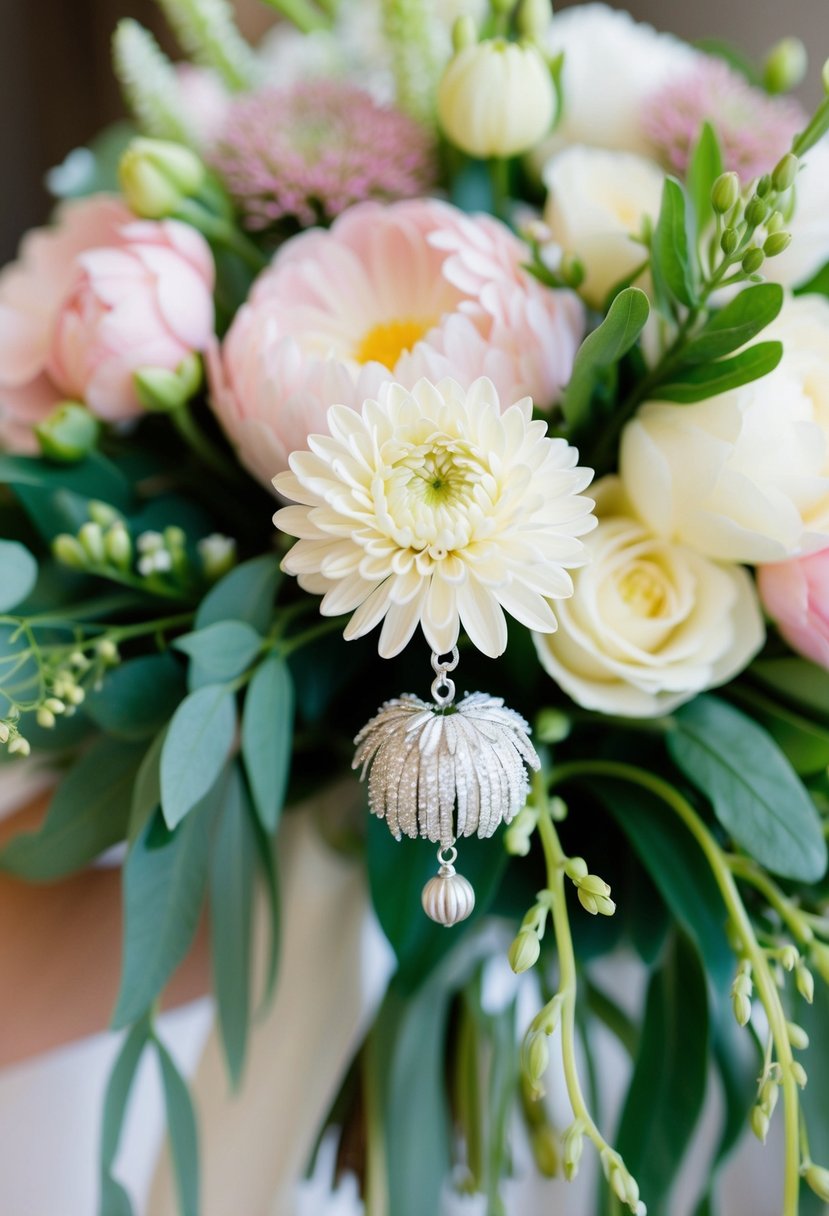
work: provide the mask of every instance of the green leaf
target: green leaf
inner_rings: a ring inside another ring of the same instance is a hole
[[[782,703],[753,690],[749,691],[739,684],[728,689],[728,693],[740,704],[744,704],[760,724],[767,730],[798,774],[807,776],[826,772],[829,762],[829,725],[821,726],[795,712]]]
[[[229,620],[216,623],[176,639],[173,646],[189,655],[201,669],[215,680],[232,680],[248,668],[261,649],[263,640],[259,633],[245,622]]]
[[[818,142],[829,130],[829,97],[825,97],[820,104],[806,127],[795,139],[792,144],[792,151],[796,156],[801,157]]]
[[[646,789],[621,781],[596,778],[590,780],[590,786],[618,822],[682,930],[693,941],[715,986],[719,988],[728,987],[735,963],[726,935],[727,910],[702,850],[684,825],[659,798]]]
[[[281,923],[281,908],[279,890],[279,879],[274,852],[274,838],[265,832],[258,818],[254,818],[254,831],[257,857],[264,882],[269,916],[269,938],[268,961],[262,999],[262,1009],[267,1008],[273,997],[277,981],[281,941],[280,931]]]
[[[705,1095],[708,1059],[708,1003],[706,977],[694,947],[679,934],[662,968],[651,976],[639,1052],[616,1139],[616,1147],[639,1184],[642,1197],[653,1216],[663,1216],[671,1210],[669,1201],[673,1184],[699,1118]]]
[[[38,569],[37,562],[30,552],[21,544],[15,541],[0,539],[0,612],[7,612],[26,599],[32,591],[37,581]]]
[[[747,286],[723,308],[712,316],[700,333],[694,338],[682,352],[682,364],[698,364],[710,362],[739,349],[752,339],[777,317],[783,304],[784,294],[781,285],[773,283],[762,283]]]
[[[194,1109],[188,1089],[167,1049],[156,1036],[154,1040],[160,1065],[172,1159],[176,1181],[181,1216],[199,1216],[200,1207],[199,1194],[199,1176],[198,1135]]]
[[[119,122],[107,126],[84,147],[73,148],[61,164],[50,170],[47,175],[47,186],[52,194],[60,198],[77,198],[100,192],[119,193],[118,168],[122,155],[138,132],[134,124],[127,122]]]
[[[788,657],[779,659],[759,660],[750,666],[748,674],[759,679],[762,683],[793,703],[829,719],[829,673],[812,662],[801,658]]]
[[[167,826],[173,829],[209,791],[218,777],[233,746],[236,720],[235,697],[226,687],[214,683],[189,694],[176,710],[163,745],[160,764],[161,804]]]
[[[141,833],[148,821],[160,807],[161,799],[160,774],[160,760],[167,729],[166,725],[155,737],[146,752],[139,767],[133,787],[127,833],[128,844],[132,844]]]
[[[397,956],[399,966],[397,980],[402,990],[411,992],[418,988],[444,956],[484,914],[494,896],[506,866],[507,856],[499,841],[470,838],[460,842],[458,869],[474,885],[476,896],[475,908],[471,916],[449,932],[422,915],[421,894],[424,883],[436,873],[435,845],[425,840],[397,842],[382,821],[370,815],[367,833],[367,860],[372,900],[380,923]]]
[[[0,870],[13,874],[32,882],[47,882],[62,878],[84,867],[110,847],[125,838],[130,804],[130,792],[142,754],[142,748],[133,744],[102,738],[79,758],[60,783],[52,798],[46,820],[38,832],[22,834],[11,840],[0,853]]]
[[[688,190],[696,219],[696,232],[700,237],[712,223],[714,216],[711,195],[713,184],[722,173],[724,168],[722,154],[716,132],[707,120],[703,125],[691,156],[687,177]]]
[[[808,294],[818,294],[829,297],[829,262],[827,262],[811,279],[804,283],[797,286],[793,291],[796,296]]]
[[[817,882],[824,874],[827,863],[827,849],[819,817],[805,788],[775,743],[760,726],[731,706],[711,696],[702,696],[680,709],[675,715],[676,727],[667,737],[668,751],[687,779],[708,797],[720,822],[738,844],[772,873],[804,882]]]
[[[210,864],[210,919],[214,990],[217,998],[221,1034],[229,1071],[234,1086],[238,1086],[243,1071],[249,1026],[252,916],[257,852],[252,810],[240,769],[235,765],[231,768],[224,804],[213,845]]]
[[[643,330],[649,316],[649,302],[644,292],[634,287],[627,287],[616,296],[607,315],[597,329],[587,336],[576,355],[570,380],[565,390],[561,405],[569,430],[577,429],[588,420],[591,398],[600,373],[620,360],[634,344]]]
[[[128,1103],[137,1068],[150,1034],[149,1017],[142,1017],[126,1035],[108,1080],[103,1109],[100,1156],[101,1164],[101,1192],[98,1212],[100,1216],[132,1216],[132,1207],[127,1193],[112,1176],[112,1169],[115,1162]]]
[[[695,303],[696,293],[688,240],[685,193],[682,186],[675,178],[667,177],[664,182],[660,212],[652,235],[651,246],[651,267],[657,297],[663,299],[667,297],[689,307]]]
[[[273,605],[276,589],[281,578],[278,560],[275,556],[265,555],[240,564],[223,577],[207,594],[199,607],[195,621],[196,629],[201,630],[212,624],[224,621],[241,621],[247,623],[260,634],[265,635],[269,630],[273,615]]]
[[[246,695],[242,721],[242,754],[256,809],[263,827],[269,832],[274,832],[283,804],[291,765],[294,706],[293,683],[285,661],[275,653],[261,665],[254,675]]]
[[[150,1008],[189,949],[199,921],[207,878],[209,841],[209,831],[213,817],[220,805],[225,783],[221,782],[174,832],[168,832],[159,816],[150,820],[130,850],[123,871],[124,907],[124,947],[121,982],[113,1023],[116,1028],[129,1024]]]
[[[793,1019],[805,1029],[810,1039],[809,1047],[801,1057],[810,1081],[802,1093],[801,1101],[808,1128],[812,1158],[824,1166],[829,1160],[829,1121],[826,1116],[826,1097],[829,1092],[829,1036],[826,1031],[829,1024],[829,987],[816,975],[814,1001],[811,1006],[799,1000]]]
[[[105,733],[132,740],[140,740],[154,734],[168,721],[185,694],[184,667],[168,654],[144,656],[126,661],[105,675],[101,689],[89,691],[84,704],[84,711]]]
[[[35,457],[0,455],[0,483],[11,485],[35,524],[47,539],[60,530],[66,530],[68,517],[74,522],[80,510],[86,518],[86,502],[90,499],[102,500],[123,511],[127,511],[133,501],[130,485],[118,469],[98,453],[94,453],[75,465],[56,465]]]
[[[778,366],[782,357],[783,347],[779,341],[771,341],[756,344],[732,357],[709,364],[680,369],[669,382],[659,384],[654,391],[654,397],[661,401],[690,404],[716,396],[726,391],[756,380],[768,374]]]

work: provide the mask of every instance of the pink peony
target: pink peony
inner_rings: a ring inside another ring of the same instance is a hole
[[[62,205],[54,228],[34,230],[24,239],[20,258],[0,274],[0,438],[7,448],[33,450],[32,428],[63,398],[83,400],[96,415],[107,420],[127,418],[141,410],[131,379],[136,368],[157,367],[174,370],[191,351],[205,349],[213,333],[213,261],[208,245],[197,231],[175,221],[139,222],[118,200],[102,195]]]
[[[467,388],[482,375],[492,380],[505,407],[527,394],[541,407],[552,406],[567,382],[584,328],[583,308],[573,293],[548,290],[520,269],[526,249],[506,226],[487,216],[470,216],[437,200],[415,200],[388,205],[365,203],[342,215],[329,231],[313,230],[287,241],[255,284],[249,301],[239,312],[219,354],[214,351],[209,360],[214,409],[243,462],[265,484],[287,466],[290,453],[307,447],[307,435],[327,431],[326,414],[332,403],[358,408],[389,379],[411,388],[422,376],[434,382],[450,376]]]
[[[692,151],[705,121],[710,123],[717,134],[722,150],[725,170],[737,172],[744,183],[769,171],[790,147],[793,136],[805,125],[806,115],[798,103],[789,98],[773,97],[749,84],[745,78],[721,59],[703,56],[695,67],[665,84],[648,98],[643,107],[642,124],[645,135],[673,172],[685,174]]]
[[[807,556],[758,568],[758,585],[764,608],[775,622],[780,633],[795,651],[829,670],[829,548]]]

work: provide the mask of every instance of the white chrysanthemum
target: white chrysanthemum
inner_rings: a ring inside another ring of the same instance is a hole
[[[546,633],[557,628],[549,600],[570,597],[573,585],[567,570],[584,563],[584,546],[578,538],[595,526],[592,500],[579,496],[592,479],[592,470],[576,467],[578,452],[563,440],[548,438],[545,423],[532,420],[532,401],[527,397],[502,412],[496,389],[482,377],[466,392],[450,378],[435,385],[423,379],[410,391],[390,382],[381,388],[378,400],[366,400],[360,412],[337,405],[328,411],[329,436],[309,436],[310,451],[294,452],[287,471],[273,479],[278,493],[300,505],[283,508],[273,518],[278,527],[299,539],[282,563],[308,592],[324,594],[320,612],[329,616],[354,612],[345,632],[346,639],[360,638],[384,619],[378,650],[384,658],[401,652],[420,623],[432,650],[442,654],[453,650],[461,626],[482,653],[497,658],[507,645],[505,610],[527,627]]]
[[[362,768],[361,778],[369,771],[369,803],[372,813],[385,820],[395,838],[423,836],[438,843],[476,834],[483,839],[492,835],[502,821],[508,824],[525,804],[529,788],[526,765],[537,771],[540,762],[527,734],[529,724],[517,713],[504,706],[503,700],[480,692],[466,695],[456,706],[445,707],[408,695],[386,702],[376,716],[362,729],[355,741],[357,747],[352,768]]]

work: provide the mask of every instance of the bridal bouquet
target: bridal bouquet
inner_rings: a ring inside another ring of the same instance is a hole
[[[255,51],[240,38],[225,0],[159,0],[190,62],[174,65],[134,20],[114,34],[115,67],[134,119],[75,152],[49,178],[59,202],[51,226],[31,232],[0,280],[0,733],[6,765],[36,755],[60,775],[43,826],[5,845],[0,868],[33,883],[56,881],[119,845],[123,879],[123,969],[113,1024],[125,1037],[107,1092],[100,1166],[102,1216],[132,1210],[114,1165],[132,1080],[145,1050],[159,1055],[182,1213],[199,1212],[196,1122],[187,1089],[153,1023],[158,1001],[208,906],[215,997],[230,1078],[241,1086],[251,1021],[279,979],[279,818],[304,797],[348,777],[363,808],[319,825],[331,847],[362,855],[376,915],[398,965],[369,1037],[326,1122],[344,1128],[369,1216],[424,1216],[460,1193],[481,1213],[501,1213],[519,1136],[542,1174],[576,1176],[584,1152],[601,1162],[595,1212],[665,1213],[712,1077],[722,1092],[720,1136],[699,1184],[699,1213],[716,1213],[718,1170],[747,1125],[760,1140],[782,1124],[779,1206],[789,1216],[829,1199],[829,990],[829,609],[829,97],[811,115],[786,93],[803,74],[803,47],[784,39],[759,69],[720,45],[692,47],[595,3],[553,16],[547,0],[269,0],[288,20]],[[599,1115],[592,1029],[601,1022],[632,1056],[632,1080],[615,1124]],[[619,949],[638,957],[649,981],[637,1016],[595,962]],[[253,975],[251,941],[257,890],[270,910],[270,974]],[[486,994],[504,960],[520,978],[496,1008]],[[564,1120],[545,1096],[552,1054],[567,1093]]]

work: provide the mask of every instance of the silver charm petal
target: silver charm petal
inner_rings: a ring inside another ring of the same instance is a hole
[[[393,835],[421,836],[444,844],[462,836],[490,837],[502,821],[508,824],[524,805],[529,787],[527,768],[537,771],[540,762],[528,736],[528,723],[517,713],[505,707],[502,699],[479,693],[468,694],[456,705],[431,704],[409,694],[385,703],[355,739],[356,750],[352,768],[361,770],[361,778],[369,777],[369,803],[372,813],[386,820]]]

